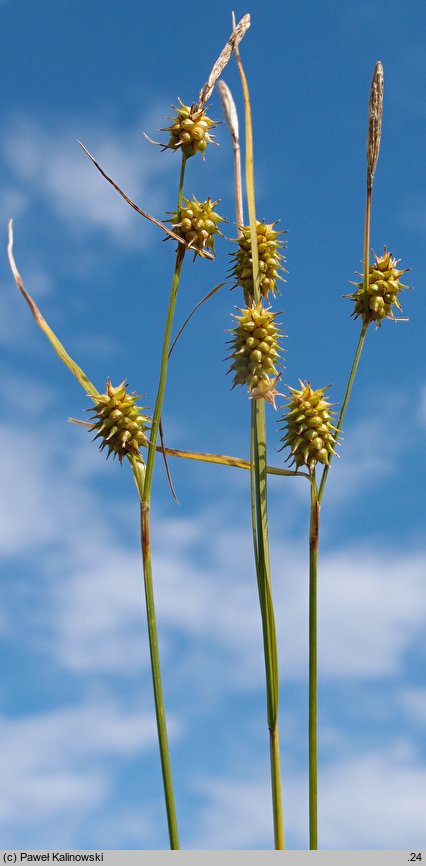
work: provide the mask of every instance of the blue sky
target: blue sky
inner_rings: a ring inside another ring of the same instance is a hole
[[[175,100],[194,101],[230,31],[231,4],[187,4],[64,0],[4,0],[0,5],[1,50],[0,210],[5,250],[0,258],[0,329],[2,373],[1,525],[0,837],[3,848],[162,848],[168,846],[155,732],[138,540],[138,511],[129,469],[107,464],[83,429],[67,424],[68,416],[81,417],[88,401],[35,326],[10,277],[6,256],[6,220],[14,217],[16,258],[25,283],[60,338],[97,386],[126,379],[152,408],[158,376],[160,343],[175,251],[104,182],[75,142],[78,137],[134,199],[160,219],[175,206],[179,157],[148,145],[142,131],[156,137]],[[309,378],[315,388],[332,383],[332,400],[341,401],[359,330],[344,295],[362,257],[367,101],[373,65],[380,58],[385,70],[385,104],[381,153],[375,182],[371,242],[377,253],[386,245],[412,272],[402,303],[410,321],[370,330],[345,425],[340,460],[333,465],[323,509],[319,588],[319,668],[320,846],[324,848],[420,848],[425,846],[426,778],[426,688],[425,684],[426,562],[424,491],[426,408],[423,280],[425,105],[425,8],[420,2],[255,3],[235,13],[252,12],[252,24],[241,49],[252,96],[258,216],[288,229],[287,282],[277,303],[287,338],[285,384]],[[154,490],[154,570],[165,690],[182,846],[188,848],[268,848],[272,841],[261,634],[251,550],[246,474],[177,460],[171,466],[181,505],[172,502],[159,461]],[[272,559],[282,680],[280,721],[287,842],[290,849],[307,846],[306,728],[307,722],[307,489],[302,479],[272,480],[270,487]],[[224,362],[226,331],[241,297],[227,286],[198,312],[178,345],[171,364],[164,417],[167,442],[173,447],[248,455],[248,403],[242,388],[231,392]],[[220,146],[189,162],[185,194],[222,199],[218,210],[231,221],[226,234],[234,238],[231,149],[225,125],[216,132]],[[215,263],[185,261],[176,320],[179,325],[198,300],[225,277],[232,243],[221,241]],[[270,461],[281,464],[274,412],[269,409]],[[224,76],[242,110],[239,82],[232,62]],[[219,99],[214,93],[209,114],[220,119]]]

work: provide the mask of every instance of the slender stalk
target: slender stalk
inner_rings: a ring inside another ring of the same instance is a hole
[[[308,723],[309,761],[309,837],[311,850],[318,850],[318,821],[317,808],[318,796],[317,773],[317,634],[317,571],[318,549],[319,516],[320,508],[317,492],[315,469],[311,477],[311,499],[309,541],[309,719]]]
[[[275,850],[284,850],[284,826],[283,822],[278,713],[279,692],[278,683],[278,665],[275,621],[270,572],[267,503],[266,441],[265,410],[264,400],[253,400],[251,428],[254,434],[254,459],[255,505],[257,548],[255,556],[262,621],[267,697],[267,720],[269,732],[272,800]]]
[[[256,519],[253,529],[254,550],[262,624],[266,681],[267,703],[267,719],[270,741],[271,780],[275,850],[281,850],[285,848],[282,803],[279,737],[278,724],[279,685],[276,634],[270,571],[267,500],[266,428],[265,419],[265,402],[261,399],[252,400],[250,441],[253,458],[253,466],[251,482],[251,507]],[[245,112],[246,154],[246,183],[250,230],[254,293],[255,304],[260,300],[259,283],[259,260],[258,256],[254,180],[253,144],[251,111],[248,87],[238,50],[235,51],[236,58],[243,88]]]
[[[233,141],[234,161],[235,191],[236,207],[237,229],[238,236],[242,235],[241,227],[244,223],[243,206],[241,180],[241,154],[239,140],[237,139]]]
[[[156,715],[163,783],[170,843],[170,849],[175,850],[180,849],[171,768],[162,686],[154,601],[150,536],[150,508],[153,473],[157,441],[166,385],[170,341],[184,252],[183,248],[179,247],[176,253],[176,258],[169,300],[162,350],[160,376],[152,423],[140,509],[142,550],[145,592],[147,610],[149,643]],[[186,159],[182,156],[178,195],[178,209],[182,201]]]
[[[317,793],[317,570],[319,519],[320,508],[332,458],[331,453],[329,465],[324,467],[318,494],[316,483],[315,470],[312,474],[311,493],[311,509],[309,543],[309,727],[309,810],[310,848],[316,850],[318,846]],[[370,89],[369,108],[369,119],[367,141],[367,174],[363,248],[363,284],[364,306],[363,322],[336,429],[336,443],[339,438],[370,321],[369,314],[369,262],[371,217],[373,182],[379,154],[380,146],[383,104],[383,67],[379,60],[375,67]]]
[[[271,781],[272,793],[274,829],[275,849],[280,850],[285,849],[285,843],[282,806],[281,773],[280,750],[279,730],[277,723],[269,732],[270,748]]]
[[[235,205],[237,232],[239,237],[242,236],[242,228],[244,221],[242,184],[241,152],[239,137],[239,127],[238,116],[234,100],[231,92],[224,81],[220,80],[217,85],[221,98],[223,111],[231,136],[233,146],[234,162],[234,183]],[[233,25],[235,29],[235,17],[233,14]]]
[[[166,385],[168,362],[168,350],[170,342],[175,309],[182,265],[184,257],[184,251],[179,248],[176,254],[176,260],[171,289],[164,336],[159,383],[150,434],[150,440],[147,458],[144,500],[149,506],[157,441]]]
[[[177,822],[174,801],[173,787],[163,695],[154,598],[152,572],[144,570],[144,583],[152,676],[161,764],[171,850],[179,849],[179,842]],[[145,519],[148,513],[144,508],[143,500],[146,477],[145,465],[130,456],[130,461],[140,501],[140,517],[141,545],[144,564],[150,549],[149,532],[149,522]]]
[[[155,610],[150,551],[150,539],[149,512],[141,501],[140,508],[140,520],[142,553],[144,565],[144,580],[149,642],[157,727],[163,783],[170,844],[171,851],[180,849],[172,776],[162,685]]]
[[[346,390],[337,425],[336,436],[336,442],[341,431],[343,422],[350,397],[353,385],[369,324],[367,317],[369,305],[368,294],[369,266],[370,231],[371,223],[372,187],[372,179],[367,178],[366,205],[365,210],[364,233],[364,258],[363,285],[365,305],[365,318],[362,325],[361,331],[347,385]],[[318,499],[321,504],[330,465],[324,467],[324,469],[319,489]],[[331,464],[332,455],[330,455],[330,462]]]
[[[258,549],[257,528],[256,500],[255,495],[255,473],[254,469],[255,463],[255,424],[252,417],[250,428],[250,461],[249,465],[250,475],[250,507],[252,530],[253,549],[255,562],[256,575],[259,575]],[[252,416],[255,410],[255,405],[253,401],[251,410]]]
[[[347,408],[359,362],[364,344],[366,334],[368,329],[369,323],[363,323],[355,354],[346,389],[345,395],[338,420],[336,434],[336,442],[338,436],[341,431],[343,422]],[[325,486],[330,467],[332,456],[330,454],[330,464],[324,468],[318,494],[318,500],[321,505]]]
[[[367,181],[366,201],[365,212],[364,235],[364,258],[363,281],[364,302],[365,310],[365,316],[367,316],[369,311],[369,296],[368,292],[369,270],[370,237],[371,217],[372,191],[372,182]]]

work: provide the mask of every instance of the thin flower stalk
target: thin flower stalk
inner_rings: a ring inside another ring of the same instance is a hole
[[[148,567],[145,576],[145,592],[152,676],[157,722],[160,753],[171,848],[179,848],[179,843],[171,773],[162,689],[155,609],[151,571]],[[9,235],[8,252],[11,269],[17,285],[30,308],[36,322],[48,339],[55,351],[96,405],[104,399],[81,368],[76,364],[45,320],[33,299],[25,289],[14,259],[13,248],[13,228],[11,220],[9,226]],[[145,482],[145,466],[139,454],[134,450],[123,450],[129,460],[140,499],[142,552],[145,560],[148,555],[150,561],[149,524],[145,519],[147,512],[144,508]],[[95,431],[97,424],[83,422],[85,426]],[[120,448],[117,452],[120,458]]]
[[[318,555],[319,507],[316,477],[316,464],[321,463],[328,466],[337,444],[335,420],[335,415],[331,404],[326,396],[327,387],[314,390],[309,383],[300,381],[300,389],[289,387],[290,394],[284,418],[282,445],[290,449],[290,455],[286,458],[298,467],[303,466],[308,467],[311,484],[311,495],[309,537],[309,698],[308,731],[309,797],[309,844],[311,850],[316,850],[318,845],[318,828],[317,805],[318,794],[317,773],[317,566]]]
[[[223,112],[232,138],[234,158],[234,184],[235,204],[236,220],[238,237],[242,236],[242,227],[244,223],[243,197],[242,188],[241,150],[240,146],[238,117],[235,104],[230,90],[223,80],[219,80],[217,86],[221,99]]]
[[[272,800],[275,850],[281,850],[285,848],[281,785],[280,753],[278,720],[279,685],[276,632],[271,582],[269,549],[267,495],[266,449],[265,400],[254,397],[251,403],[251,431],[250,436],[253,465],[251,486],[253,541],[262,623],[266,680],[267,704],[267,721],[269,732]],[[254,184],[253,147],[251,109],[247,82],[238,49],[235,53],[244,96],[246,145],[246,183],[252,257],[254,302],[258,303],[260,299],[259,284],[260,280]]]
[[[172,775],[162,688],[155,614],[150,533],[150,516],[151,494],[156,448],[165,393],[171,336],[184,253],[184,249],[180,245],[177,250],[167,313],[163,342],[158,389],[152,422],[140,508],[142,553],[143,563],[145,592],[147,604],[148,617],[149,637],[157,726],[160,749],[161,762],[170,844],[171,851],[180,849],[177,819],[173,788]],[[188,158],[182,153],[177,205],[178,210],[182,203],[186,162]]]
[[[312,478],[311,497],[311,515],[309,535],[310,557],[309,618],[309,812],[310,848],[314,850],[318,849],[318,820],[317,751],[317,572],[319,513],[333,454],[330,453],[328,462],[324,468],[318,493],[314,474]],[[367,169],[364,229],[364,258],[363,279],[364,313],[360,334],[347,384],[344,398],[335,430],[337,443],[341,431],[370,321],[369,313],[369,260],[373,182],[379,156],[383,108],[383,92],[384,80],[382,63],[378,62],[375,67],[370,88],[368,126],[366,152]]]
[[[154,595],[152,575],[150,564],[150,549],[149,522],[145,518],[147,512],[144,506],[144,502],[146,478],[146,467],[133,457],[131,463],[135,481],[140,501],[140,533],[144,572],[144,586],[146,606],[151,668],[155,705],[157,728],[166,808],[170,843],[170,849],[175,850],[180,849],[171,767],[163,693]]]
[[[380,150],[383,109],[384,76],[382,63],[378,61],[375,66],[370,87],[368,114],[368,124],[366,150],[366,197],[364,227],[363,250],[364,254],[363,281],[365,308],[365,317],[363,322],[340,413],[337,424],[337,436],[341,433],[343,422],[349,401],[355,377],[357,371],[369,324],[368,316],[369,306],[369,265],[372,195],[374,178]],[[318,500],[321,504],[330,467],[329,465],[324,468],[318,494]]]
[[[338,438],[341,432],[345,415],[347,409],[359,363],[364,344],[369,322],[363,322],[351,369],[346,388],[344,399],[341,408],[336,427],[336,438]],[[319,487],[318,496],[318,502],[321,504],[333,454],[330,454],[329,463],[324,468]]]
[[[163,340],[159,381],[151,428],[151,432],[141,499],[141,538],[146,598],[154,617],[150,624],[149,633],[157,724],[170,843],[171,850],[176,850],[180,848],[173,788],[167,732],[162,692],[154,604],[150,534],[150,516],[151,492],[156,451],[165,393],[173,323],[181,272],[186,248],[179,244],[177,249]],[[209,96],[218,77],[250,24],[250,16],[245,16],[233,33],[215,65],[206,84],[200,94],[198,107],[190,108],[190,115],[198,108],[202,115],[202,108]],[[200,149],[193,137],[193,126],[191,126],[191,145],[190,149],[183,143],[177,202],[177,213],[181,209],[183,200],[184,182],[187,159]],[[210,140],[204,134],[204,143]],[[208,251],[204,251],[204,255],[211,255]],[[181,142],[173,146],[174,150]]]
[[[317,731],[318,675],[317,652],[317,574],[320,506],[318,498],[315,469],[311,472],[311,498],[309,536],[309,699],[308,732],[309,752],[309,842],[310,850],[318,850],[318,790]]]

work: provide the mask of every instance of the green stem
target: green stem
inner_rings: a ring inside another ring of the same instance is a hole
[[[144,569],[144,580],[151,665],[157,727],[164,792],[170,844],[171,851],[180,849],[171,767],[162,685],[154,597],[151,563],[150,540],[149,509],[145,509],[145,504],[141,501],[140,510],[141,540]]]
[[[146,476],[144,488],[144,500],[149,506],[157,442],[165,391],[168,365],[168,351],[170,342],[179,284],[182,265],[185,252],[180,246],[176,253],[176,259],[172,282],[164,336],[161,363],[160,376],[150,435],[146,467]]]
[[[254,542],[258,541],[254,550],[262,624],[267,702],[267,722],[269,731],[270,747],[271,784],[275,850],[281,850],[285,848],[282,802],[278,717],[279,689],[276,631],[270,572],[267,503],[266,437],[265,418],[265,406],[263,400],[252,400],[252,411],[251,434],[253,438],[254,476],[254,492],[252,486],[252,511],[256,515],[253,530]]]
[[[362,327],[354,359],[349,378],[344,399],[338,421],[336,435],[336,443],[340,433],[358,366],[368,327],[370,323],[369,312],[369,296],[368,292],[369,272],[369,257],[372,201],[372,188],[373,182],[372,178],[367,177],[366,202],[365,208],[364,231],[363,249],[364,253],[363,286],[364,300],[365,307]],[[318,497],[319,503],[321,503],[330,466],[325,466],[321,481]],[[330,462],[331,464],[332,455],[330,455]]]
[[[338,421],[336,431],[336,442],[341,431],[343,422],[350,397],[356,373],[364,344],[366,334],[369,326],[369,322],[364,322],[362,326],[355,354],[347,385],[345,394]],[[318,500],[321,505],[325,486],[331,463],[332,455],[331,453],[329,466],[325,466],[322,476],[318,494]]]
[[[309,758],[309,830],[310,850],[318,850],[318,822],[317,807],[318,797],[317,774],[317,570],[318,548],[319,515],[320,509],[317,493],[316,478],[314,469],[311,479],[311,501],[309,539],[309,720],[308,724]]]
[[[162,686],[154,602],[150,534],[150,508],[152,483],[157,441],[165,393],[167,374],[169,347],[182,265],[184,257],[184,248],[178,247],[169,300],[162,350],[160,376],[150,435],[141,505],[141,535],[145,590],[152,675],[161,764],[168,825],[171,850],[180,849],[171,768]],[[182,201],[186,159],[182,156],[178,196],[178,209]]]
[[[318,797],[317,782],[317,571],[319,520],[320,508],[333,454],[331,453],[329,464],[324,468],[318,493],[314,469],[311,479],[311,505],[309,539],[309,736],[309,816],[310,850],[318,850],[318,827],[317,804]],[[369,298],[369,258],[373,178],[368,164],[364,228],[364,245],[363,289],[364,305],[363,322],[335,432],[335,440],[337,444],[342,427],[370,321]]]
[[[283,850],[285,847],[284,826],[283,822],[282,805],[281,777],[280,756],[280,745],[278,723],[274,728],[270,730],[269,734],[270,740],[270,755],[271,777],[274,829],[274,841],[276,850]]]
[[[257,525],[255,489],[255,423],[253,419],[255,408],[254,400],[251,405],[250,445],[250,461],[249,465],[250,477],[250,506],[252,530],[253,549],[255,562],[256,575],[259,571],[258,554]]]
[[[368,291],[369,275],[370,230],[371,224],[372,185],[372,182],[367,181],[366,202],[365,211],[364,234],[364,258],[363,281],[364,302],[365,314],[365,318],[367,318],[369,314],[369,295]]]
[[[251,504],[253,531],[254,550],[262,624],[266,680],[267,704],[267,719],[270,737],[270,749],[271,779],[275,850],[281,850],[285,848],[282,806],[278,720],[278,710],[279,690],[276,633],[270,571],[267,500],[266,428],[264,400],[254,398],[252,402],[251,417],[251,449],[254,466],[251,470]],[[246,144],[246,184],[250,231],[254,302],[258,303],[260,299],[259,283],[260,279],[257,239],[257,227],[255,201],[252,122],[250,100],[248,86],[238,50],[235,53],[244,95]]]

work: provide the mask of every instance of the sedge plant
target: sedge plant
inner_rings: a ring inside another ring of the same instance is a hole
[[[182,266],[186,249],[201,257],[211,258],[214,250],[213,235],[220,232],[217,224],[223,219],[213,210],[217,202],[190,202],[183,197],[186,164],[189,158],[199,153],[204,155],[207,145],[213,141],[210,131],[215,124],[207,115],[205,105],[211,94],[217,79],[250,24],[250,18],[246,15],[234,29],[200,93],[198,103],[187,107],[181,102],[169,128],[170,140],[163,148],[181,152],[177,201],[172,230],[137,206],[103,170],[83,145],[85,152],[104,176],[136,211],[156,224],[178,242],[175,258],[161,354],[159,379],[153,417],[148,419],[137,404],[137,396],[128,393],[126,381],[115,387],[108,378],[106,392],[101,394],[67,352],[40,312],[35,302],[25,289],[14,258],[12,220],[9,225],[9,258],[12,272],[18,287],[28,304],[36,321],[61,359],[72,372],[94,404],[92,422],[86,424],[101,441],[100,447],[121,461],[125,458],[130,462],[140,501],[141,543],[152,677],[159,746],[170,847],[175,850],[180,848],[163,694],[155,609],[150,536],[150,515],[153,472],[165,392],[172,330]],[[139,450],[142,446],[147,446],[146,465]],[[191,455],[197,459],[203,459],[202,455]],[[227,459],[222,457],[221,462],[227,463]]]
[[[177,851],[180,845],[169,749],[157,632],[151,542],[152,489],[157,451],[167,456],[229,466],[248,471],[254,558],[262,623],[271,780],[274,846],[277,850],[285,848],[282,804],[279,729],[279,681],[276,624],[272,593],[268,513],[268,475],[302,477],[310,484],[309,567],[309,669],[308,678],[309,848],[318,849],[317,712],[317,581],[320,509],[333,456],[339,444],[344,419],[369,325],[381,326],[385,319],[395,319],[394,307],[400,311],[399,292],[406,287],[400,281],[405,272],[386,249],[369,264],[370,232],[373,183],[379,154],[383,103],[383,67],[377,62],[371,84],[367,144],[367,178],[362,275],[349,297],[354,304],[352,316],[361,320],[360,335],[339,416],[330,401],[327,388],[314,389],[309,381],[301,379],[298,387],[287,386],[288,399],[281,422],[282,447],[289,450],[290,468],[272,466],[267,463],[266,409],[276,408],[279,381],[283,374],[281,325],[272,306],[284,269],[282,234],[273,223],[257,219],[254,184],[252,120],[249,90],[238,47],[251,21],[246,15],[232,33],[199,94],[197,102],[188,105],[180,101],[167,127],[168,139],[164,144],[153,142],[164,150],[177,153],[180,159],[176,204],[169,214],[169,227],[133,202],[81,145],[98,170],[137,213],[150,220],[177,243],[159,365],[159,374],[152,419],[148,416],[124,381],[114,386],[108,378],[105,392],[100,392],[67,352],[24,287],[14,256],[12,222],[9,227],[9,257],[13,276],[36,321],[60,357],[93,403],[90,421],[77,421],[92,432],[102,451],[130,465],[138,493],[142,555],[151,670],[160,757],[170,848]],[[229,345],[233,386],[246,385],[250,404],[249,459],[166,447],[161,431],[169,361],[175,343],[199,306],[223,286],[223,282],[198,303],[172,342],[175,314],[183,268],[187,255],[212,260],[224,218],[216,211],[218,201],[210,197],[203,201],[185,196],[185,179],[189,159],[202,155],[213,142],[216,123],[207,113],[207,103],[217,82],[233,143],[237,238],[237,247],[232,256],[232,280],[242,291],[242,304],[234,315]],[[243,187],[237,111],[229,88],[218,78],[234,52],[242,84],[245,119],[245,174],[248,222],[244,222]]]
[[[245,172],[249,225],[238,224],[239,235],[233,275],[242,289],[245,305],[237,316],[231,344],[232,370],[234,374],[234,385],[247,385],[250,401],[250,459],[252,464],[250,490],[254,557],[257,579],[263,636],[271,779],[272,805],[275,850],[282,850],[285,846],[281,785],[281,767],[278,719],[279,697],[279,683],[277,641],[270,564],[267,492],[267,453],[265,401],[275,405],[276,383],[279,376],[277,365],[280,359],[279,334],[274,314],[262,301],[275,289],[277,270],[282,265],[274,226],[256,220],[252,123],[249,90],[238,49],[236,57],[242,85],[244,101],[246,146],[245,151]],[[239,164],[234,160],[237,221],[243,215],[238,193],[242,185],[238,176]],[[238,134],[232,121],[232,102],[228,114],[235,155]],[[230,97],[225,93],[225,111]],[[268,270],[259,267],[268,262]]]
[[[283,447],[290,448],[290,457],[298,468],[305,466],[309,469],[311,484],[309,538],[309,701],[308,724],[309,797],[309,846],[312,851],[318,849],[318,748],[317,714],[318,692],[317,625],[317,579],[320,509],[333,456],[341,435],[342,427],[368,329],[374,321],[377,329],[386,318],[396,320],[394,308],[401,309],[398,296],[401,290],[408,288],[400,282],[400,277],[408,271],[397,269],[397,262],[385,248],[383,256],[374,255],[374,263],[369,265],[371,213],[373,184],[380,148],[383,107],[383,92],[384,82],[383,67],[380,61],[375,66],[370,89],[366,154],[367,158],[367,173],[363,254],[364,267],[361,282],[355,283],[356,291],[347,296],[354,302],[353,317],[361,319],[361,330],[338,419],[326,396],[327,388],[313,390],[309,382],[300,382],[300,389],[290,388],[290,397],[284,419]],[[316,475],[317,465],[323,465],[319,486]]]

